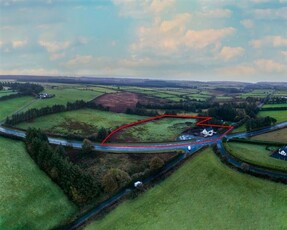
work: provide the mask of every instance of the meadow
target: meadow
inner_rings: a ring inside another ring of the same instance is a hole
[[[287,103],[283,104],[266,104],[262,107],[265,108],[274,108],[283,107],[287,107]]]
[[[156,120],[137,125],[123,130],[115,134],[115,138],[112,138],[116,143],[117,141],[121,142],[160,142],[175,141],[176,139],[182,132],[191,127],[193,127],[197,120],[193,119],[167,118],[164,118],[162,119]]]
[[[74,88],[73,86],[66,87],[62,86],[52,88],[48,87],[45,88],[44,92],[55,95],[55,97],[47,99],[37,99],[35,103],[31,104],[27,109],[36,108],[40,108],[48,106],[52,106],[56,104],[62,105],[66,105],[68,101],[69,102],[73,102],[77,100],[82,100],[87,101],[91,100],[100,95],[104,94],[104,92],[100,92],[88,90]]]
[[[113,129],[121,125],[130,123],[139,120],[147,118],[143,116],[134,115],[130,115],[121,113],[116,113],[91,109],[80,109],[82,110],[71,111],[54,114],[41,117],[37,118],[31,122],[26,122],[18,124],[16,127],[26,129],[29,127],[33,127],[42,129],[47,132],[51,133],[62,134],[69,134],[90,135],[97,132],[99,128],[103,127],[106,128],[111,128]]]
[[[275,118],[277,120],[277,124],[279,122],[287,121],[287,110],[282,110],[278,111],[260,111],[258,115],[260,117],[264,117],[269,116]]]
[[[270,132],[260,135],[252,137],[251,140],[268,141],[280,142],[285,143],[287,144],[287,128],[286,128],[275,131],[271,132]]]
[[[245,162],[260,166],[261,166],[272,169],[284,171],[287,171],[287,165],[285,161],[274,158],[269,155],[272,153],[272,150],[267,150],[266,147],[268,145],[261,145],[245,143],[244,143],[229,142],[225,144],[226,149],[234,156]],[[278,147],[272,147],[275,151]]]
[[[0,121],[5,119],[6,117],[11,115],[15,112],[21,109],[21,108],[25,108],[27,106],[32,102],[34,102],[34,99],[31,97],[25,96],[27,97],[21,97],[7,100],[3,101],[0,101]]]
[[[251,229],[283,229],[287,228],[286,214],[287,196],[287,190],[286,185],[255,178],[251,176],[234,171],[222,164],[214,154],[211,149],[207,149],[191,160],[188,161],[168,178],[134,199],[125,201],[109,214],[87,226],[86,230],[94,230],[99,229],[103,230],[140,229],[168,229]]]
[[[24,143],[17,141],[6,139],[0,136],[0,162],[1,166],[0,171],[0,199],[1,203],[0,208],[0,229],[23,229],[27,230],[46,229],[50,229],[58,225],[62,222],[66,220],[77,211],[76,207],[68,200],[59,187],[55,185],[45,173],[39,169],[27,153],[25,149]]]
[[[15,94],[18,92],[14,92],[11,90],[0,90],[0,98],[4,96],[11,95],[11,94]]]

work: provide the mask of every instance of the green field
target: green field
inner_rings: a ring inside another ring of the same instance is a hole
[[[127,230],[131,229],[172,229],[272,229],[287,229],[286,215],[287,197],[287,186],[282,184],[270,182],[239,173],[230,169],[219,161],[209,148],[193,159],[189,161],[163,182],[147,191],[135,199],[126,201],[110,213],[100,220],[96,221],[86,228],[88,230],[94,230],[99,229],[104,230],[123,229]]]
[[[287,144],[287,128],[286,128],[275,131],[271,132],[270,132],[260,135],[252,137],[251,140],[268,141],[280,142],[285,143]]]
[[[3,101],[0,101],[0,120],[2,120],[6,118],[6,117],[11,115],[15,112],[24,107],[30,103],[34,100],[32,97],[28,97],[29,96],[25,97],[21,97],[7,100]]]
[[[285,104],[266,104],[262,107],[265,108],[274,108],[283,107],[287,107],[287,106],[286,102]]]
[[[260,111],[258,115],[258,116],[263,117],[269,116],[274,118],[279,122],[287,121],[287,110],[282,110],[278,111]]]
[[[116,134],[116,140],[122,142],[158,142],[175,141],[178,136],[184,131],[190,127],[192,127],[196,121],[195,119],[189,119],[167,118],[156,120],[149,122],[130,127]]]
[[[285,161],[270,157],[272,150],[266,150],[266,145],[249,144],[245,143],[228,142],[225,146],[226,148],[231,154],[245,162],[261,166],[272,169],[287,171],[287,164]],[[275,150],[276,148],[277,147],[272,148]]]
[[[146,118],[145,116],[130,115],[126,114],[109,112],[91,109],[80,109],[82,110],[71,111],[59,113],[37,118],[32,122],[24,122],[16,126],[20,128],[26,129],[30,127],[40,128],[48,132],[62,134],[72,134],[89,135],[97,132],[99,128],[103,127],[108,128],[115,128],[118,126]]]
[[[11,94],[15,94],[18,92],[14,92],[11,90],[0,90],[0,98],[4,96],[11,95]]]
[[[52,106],[56,104],[65,105],[69,102],[73,102],[77,100],[82,100],[87,101],[91,100],[96,97],[101,95],[105,93],[101,92],[100,92],[88,90],[83,90],[75,88],[72,88],[72,86],[68,87],[57,87],[52,89],[50,88],[45,88],[45,92],[49,94],[55,94],[55,97],[48,99],[39,99],[34,103],[26,109],[35,108],[41,108],[47,106]]]
[[[6,139],[0,137],[0,165],[1,163],[0,174],[0,229],[25,229],[29,230],[44,229],[50,229],[56,226],[76,212],[76,207],[68,200],[59,187],[58,187],[38,168],[25,150],[24,143]]]

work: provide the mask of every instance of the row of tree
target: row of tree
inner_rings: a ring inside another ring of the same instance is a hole
[[[251,131],[252,130],[261,128],[269,126],[272,124],[274,125],[277,121],[276,119],[268,116],[266,117],[252,118],[247,121],[246,123],[246,127],[247,131]]]
[[[10,117],[7,117],[5,123],[7,125],[15,125],[25,121],[30,121],[38,117],[45,116],[51,114],[68,111],[76,110],[84,108],[90,108],[102,110],[109,110],[100,105],[96,105],[95,103],[91,102],[86,102],[82,100],[80,100],[73,102],[69,102],[65,105],[57,105],[57,104],[50,107],[49,106],[37,109],[35,108],[30,109],[24,112],[14,114]]]
[[[282,104],[287,103],[287,97],[272,97],[268,100],[268,104]]]

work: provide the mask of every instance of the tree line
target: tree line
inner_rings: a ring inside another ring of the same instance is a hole
[[[246,123],[246,127],[247,131],[249,131],[265,127],[270,126],[271,126],[272,123],[274,125],[277,121],[276,119],[268,116],[266,117],[252,118],[247,121]]]
[[[21,122],[30,121],[38,117],[45,116],[51,114],[68,111],[77,110],[84,108],[89,108],[102,110],[106,111],[109,109],[99,105],[98,105],[92,102],[86,102],[82,100],[78,100],[74,102],[69,102],[65,105],[57,105],[49,106],[37,109],[38,108],[33,108],[21,113],[14,114],[10,117],[7,117],[5,123],[6,125],[10,125],[12,126],[21,123]]]
[[[4,87],[8,87],[12,90],[17,92],[16,94],[12,94],[4,96],[0,98],[0,101],[2,101],[19,97],[24,96],[34,96],[38,94],[44,90],[43,86],[36,84],[30,83],[26,83],[8,82],[0,82],[0,89],[3,89]]]

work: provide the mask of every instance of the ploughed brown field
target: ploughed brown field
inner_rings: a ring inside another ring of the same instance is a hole
[[[121,113],[126,111],[128,108],[132,109],[136,108],[136,104],[139,102],[143,104],[149,103],[162,103],[168,101],[165,99],[161,99],[154,97],[142,94],[133,93],[129,92],[116,92],[118,93],[113,93],[105,94],[96,98],[94,101],[97,104],[99,104],[105,107],[109,107],[110,111],[115,112]]]

